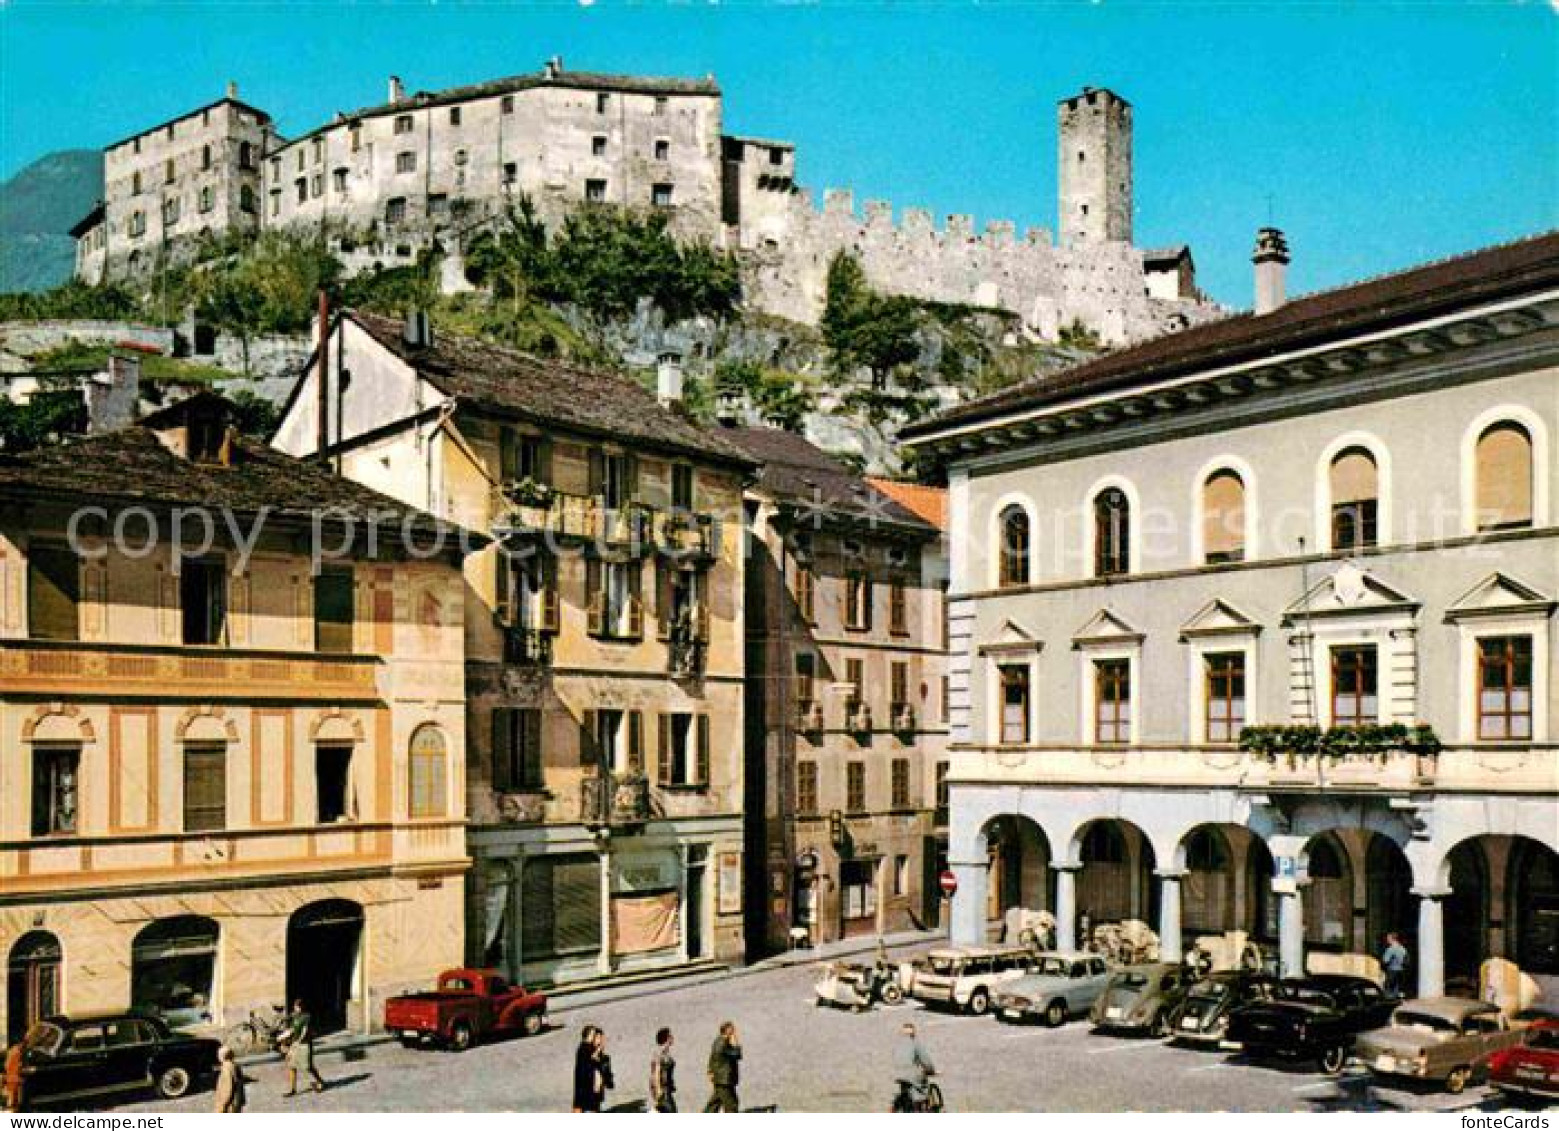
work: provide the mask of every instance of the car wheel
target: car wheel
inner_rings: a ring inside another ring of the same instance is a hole
[[[968,1004],[968,1012],[977,1016],[983,1015],[988,1011],[990,1003],[987,991],[983,988],[977,988],[971,993]]]
[[[458,1052],[462,1052],[470,1048],[473,1041],[473,1031],[468,1021],[461,1021],[455,1022],[451,1029],[449,1042],[452,1049]]]
[[[1347,1057],[1347,1050],[1341,1044],[1324,1049],[1319,1058],[1319,1067],[1323,1073],[1334,1076],[1341,1073],[1346,1063]]]
[[[883,1003],[889,1005],[897,1005],[902,1003],[904,999],[904,992],[898,984],[890,982],[882,987],[880,994]]]
[[[1444,1086],[1446,1091],[1453,1095],[1457,1095],[1462,1093],[1470,1079],[1470,1070],[1466,1067],[1457,1067],[1450,1072],[1446,1078]]]
[[[157,1093],[161,1098],[170,1100],[180,1098],[189,1092],[192,1081],[191,1074],[185,1067],[175,1065],[162,1068],[156,1076],[155,1085]]]
[[[1064,1001],[1057,1000],[1050,1003],[1045,1012],[1044,1017],[1045,1023],[1052,1028],[1062,1027],[1068,1018],[1068,1011]]]
[[[419,1047],[421,1041],[416,1037],[411,1037],[403,1036],[399,1038],[399,1042],[405,1049],[415,1049]]]
[[[522,1033],[526,1036],[534,1036],[544,1028],[545,1018],[541,1012],[533,1012],[524,1016],[521,1026]]]

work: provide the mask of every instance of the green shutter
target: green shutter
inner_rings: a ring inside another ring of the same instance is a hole
[[[29,635],[35,639],[79,640],[80,564],[77,556],[67,549],[40,546],[31,548],[28,555],[28,619]]]

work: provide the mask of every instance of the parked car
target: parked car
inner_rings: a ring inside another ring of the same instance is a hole
[[[905,995],[899,980],[898,967],[885,964],[868,964],[838,962],[823,964],[818,980],[814,985],[816,1004],[859,1010],[867,1009],[878,1003],[889,1005],[902,1004]]]
[[[22,1070],[24,1103],[29,1106],[102,1098],[121,1093],[151,1089],[164,1099],[177,1099],[216,1075],[218,1040],[194,1037],[169,1028],[160,1018],[130,1012],[73,1018],[55,1015],[35,1024],[23,1038]]]
[[[433,991],[389,998],[385,1006],[385,1030],[394,1033],[407,1048],[430,1042],[461,1051],[487,1036],[518,1032],[528,1036],[540,1032],[546,1021],[547,999],[541,994],[510,983],[495,970],[453,969],[441,974]]]
[[[1515,1099],[1559,1100],[1559,1019],[1546,1019],[1534,1022],[1523,1030],[1520,1044],[1495,1053],[1489,1060],[1488,1069],[1489,1081],[1500,1093]]]
[[[1001,1021],[1016,1022],[1039,1020],[1052,1027],[1063,1025],[1070,1017],[1085,1013],[1091,1008],[1109,980],[1109,969],[1102,956],[1077,952],[1052,952],[1036,955],[1033,971],[1011,981],[995,994],[994,1002],[997,1016]]]
[[[1276,985],[1270,1000],[1238,1007],[1230,1014],[1224,1044],[1237,1045],[1251,1058],[1314,1059],[1323,1072],[1335,1075],[1343,1070],[1358,1033],[1385,1025],[1400,1001],[1386,996],[1381,987],[1368,978],[1334,974],[1284,980]]]
[[[934,949],[916,969],[910,991],[911,996],[929,1006],[951,1007],[981,1016],[989,1010],[994,993],[1002,987],[1029,972],[1035,961],[1035,952],[1027,946],[966,946]]]
[[[1089,1014],[1092,1022],[1099,1029],[1150,1032],[1157,1036],[1166,1036],[1170,1030],[1170,1015],[1183,999],[1194,975],[1181,965],[1167,963],[1150,963],[1124,967],[1112,974]]]
[[[1485,1069],[1491,1055],[1520,1041],[1524,1031],[1512,1029],[1495,1004],[1457,997],[1408,1000],[1394,1010],[1389,1025],[1360,1035],[1353,1054],[1378,1074],[1441,1082],[1447,1091],[1459,1094],[1474,1075]]]
[[[1273,975],[1241,969],[1219,971],[1202,976],[1192,983],[1183,999],[1170,1013],[1170,1040],[1216,1047],[1224,1041],[1231,1013],[1240,1007],[1268,1001],[1274,996],[1278,981]]]

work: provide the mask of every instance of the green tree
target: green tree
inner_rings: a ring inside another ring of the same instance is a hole
[[[871,288],[856,257],[840,251],[830,263],[826,283],[825,308],[819,325],[837,375],[846,376],[863,367],[869,370],[873,389],[884,389],[891,374],[912,364],[921,354],[917,335],[922,323],[921,305],[911,298],[894,295],[880,295]]]

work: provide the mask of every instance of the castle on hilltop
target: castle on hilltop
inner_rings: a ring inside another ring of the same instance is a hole
[[[115,143],[104,149],[104,200],[75,227],[78,277],[91,282],[141,276],[190,253],[202,240],[237,231],[320,228],[350,271],[408,263],[424,248],[442,249],[445,288],[462,288],[461,243],[526,196],[549,225],[584,204],[604,204],[666,210],[673,232],[735,251],[741,259],[749,308],[812,324],[822,312],[828,263],[841,251],[855,254],[877,289],[934,301],[997,308],[1018,318],[1030,334],[1050,339],[1078,323],[1111,345],[1141,340],[1221,313],[1197,291],[1189,249],[1143,250],[1132,244],[1132,107],[1110,91],[1088,88],[1058,104],[1060,241],[1041,228],[1018,237],[1011,222],[992,222],[978,235],[968,216],[950,216],[939,230],[924,210],[906,209],[895,224],[891,205],[869,201],[858,218],[850,193],[830,190],[820,210],[797,183],[793,143],[724,133],[721,92],[714,78],[675,79],[568,71],[556,57],[538,72],[433,92],[410,93],[392,76],[384,103],[344,113],[289,141],[280,134],[269,114],[240,100],[232,84],[223,98]]]

